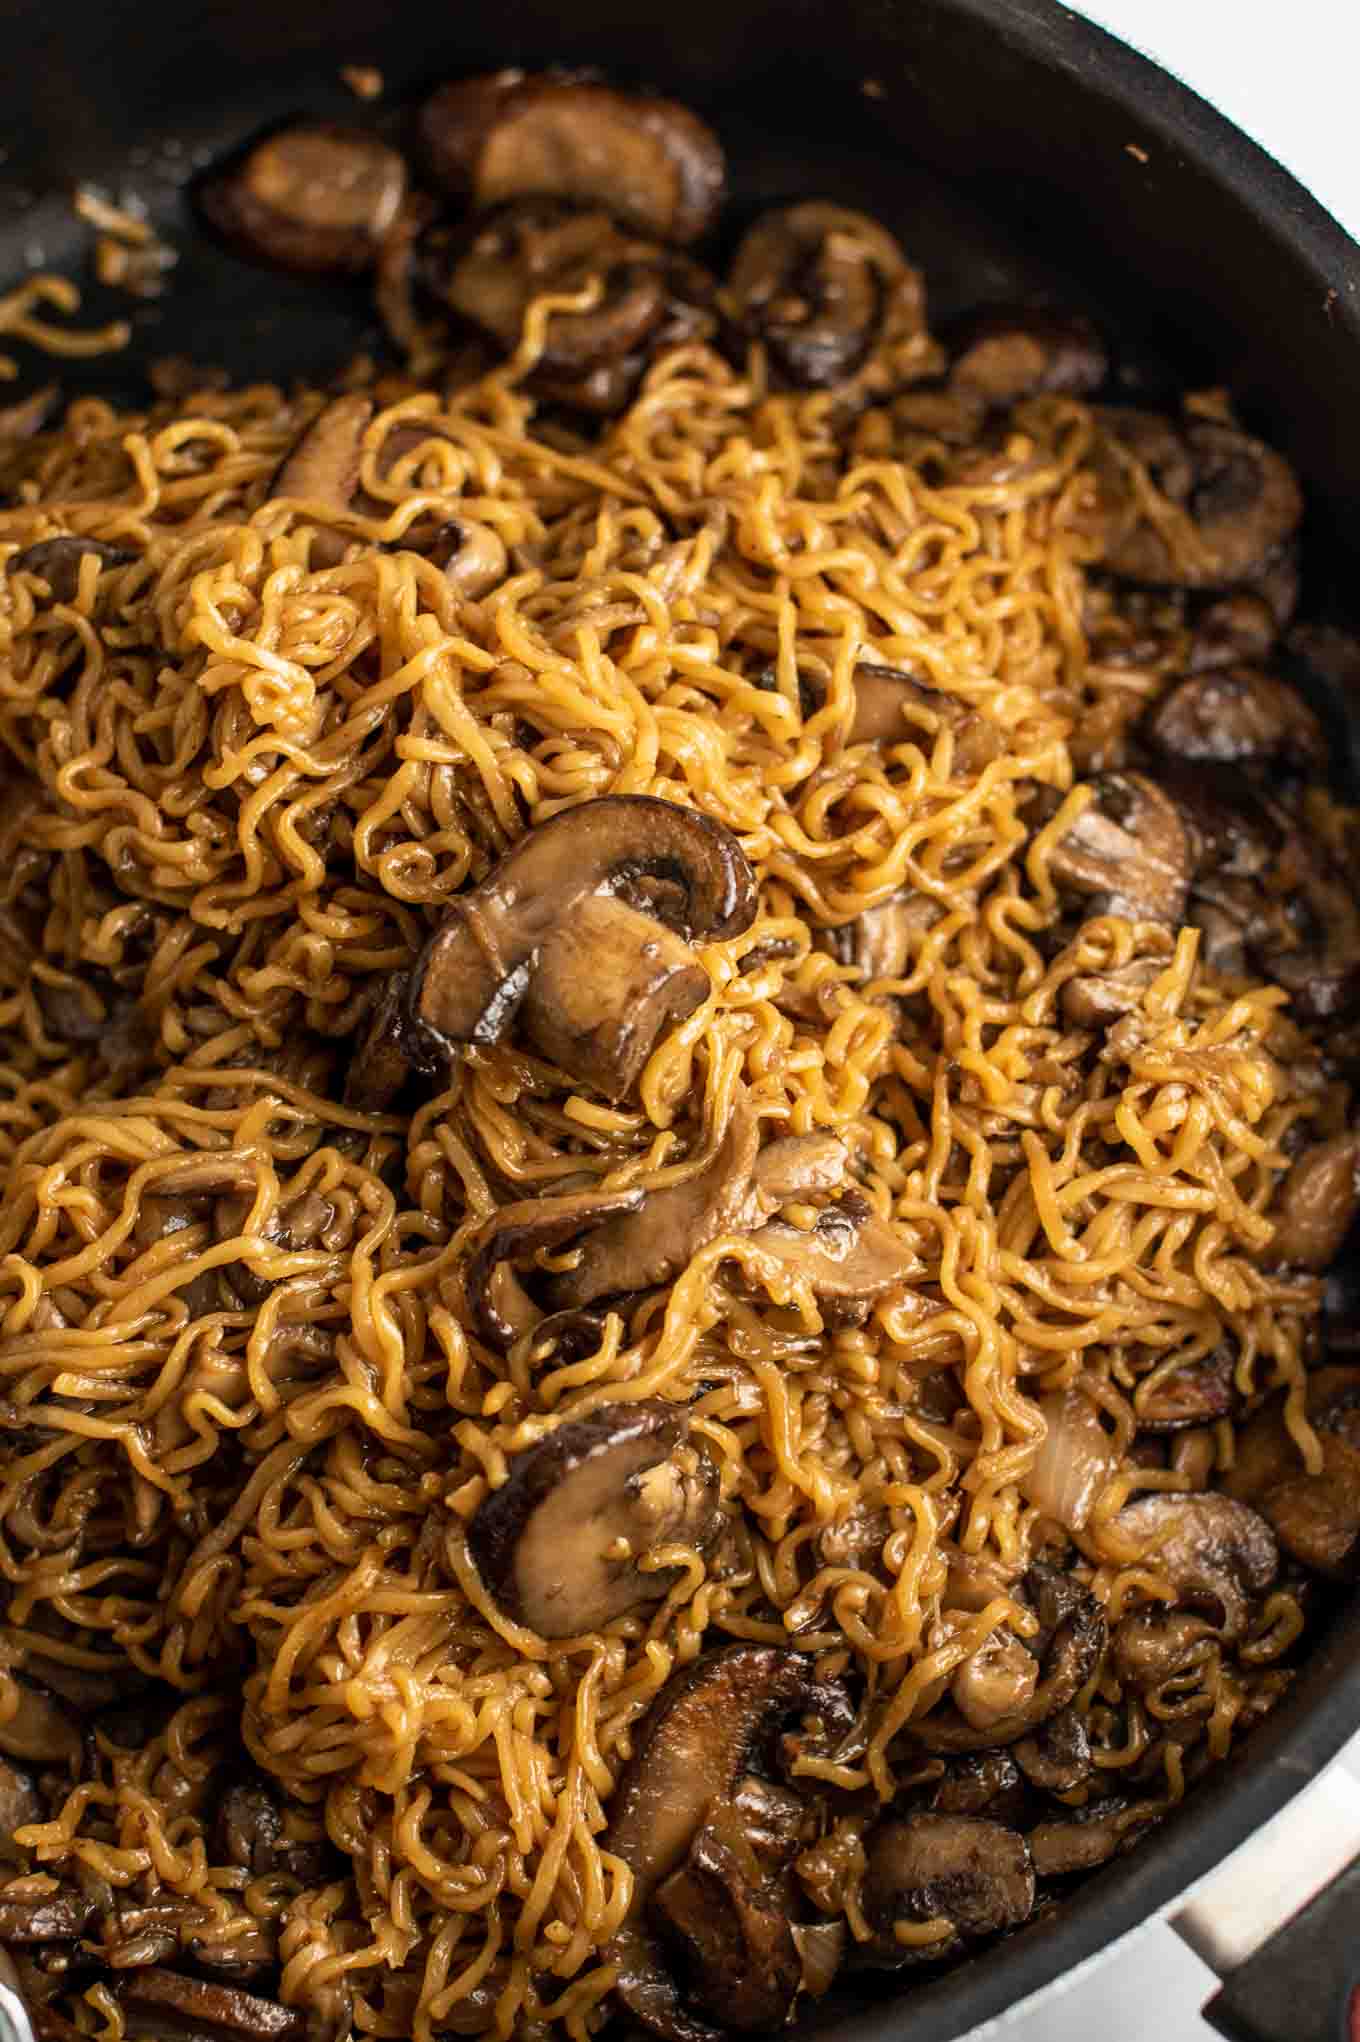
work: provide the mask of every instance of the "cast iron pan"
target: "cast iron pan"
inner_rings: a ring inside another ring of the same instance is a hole
[[[1289,453],[1309,487],[1304,613],[1343,617],[1360,560],[1360,251],[1292,179],[1189,91],[1052,0],[764,0],[687,0],[672,13],[622,0],[510,0],[459,9],[376,0],[149,0],[137,10],[99,0],[8,0],[0,106],[0,276],[9,281],[37,263],[86,277],[91,234],[70,212],[72,185],[86,179],[108,197],[138,196],[182,255],[168,296],[134,311],[131,350],[78,368],[70,387],[138,397],[147,360],[175,353],[249,377],[323,381],[362,347],[380,345],[362,286],[295,282],[245,265],[195,231],[187,190],[199,170],[266,125],[304,111],[401,132],[412,96],[446,77],[505,64],[596,64],[621,83],[652,83],[696,104],[718,125],[734,169],[733,225],[758,206],[792,196],[834,196],[880,214],[926,271],[936,319],[984,299],[1046,291],[1093,311],[1119,347],[1123,388],[1146,399],[1197,380],[1229,383],[1247,419]],[[1013,2006],[1163,1908],[1274,1815],[1360,1727],[1360,1598],[1351,1597],[1316,1644],[1289,1700],[1135,1852],[1091,1878],[1059,1911],[937,1982],[888,1998],[823,2006],[798,2032],[830,2042],[946,2042]],[[1225,1995],[1211,2017],[1248,2042],[1338,2042],[1360,1941],[1360,1884],[1354,1872],[1269,1947],[1279,2015],[1265,1993]],[[379,66],[388,91],[367,108],[338,80],[341,64]],[[1360,720],[1360,703],[1332,702],[1344,763]],[[87,313],[127,317],[129,300],[90,292]],[[24,358],[25,387],[51,373],[51,363]]]

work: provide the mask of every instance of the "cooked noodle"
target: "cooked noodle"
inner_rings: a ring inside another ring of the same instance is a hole
[[[591,445],[542,422],[526,388],[534,321],[516,362],[451,395],[381,384],[340,564],[318,564],[321,511],[271,497],[271,477],[326,399],[262,386],[165,401],[138,415],[83,398],[34,449],[0,532],[6,558],[60,533],[128,550],[122,565],[85,557],[69,601],[23,571],[0,575],[0,733],[16,768],[3,820],[3,1216],[0,1221],[7,1662],[146,1677],[177,1704],[123,1746],[107,1735],[52,1817],[20,1831],[27,1873],[198,1904],[218,1937],[275,1947],[279,1997],[330,2031],[383,2037],[591,2035],[603,2021],[632,1874],[605,1841],[611,1797],[639,1721],[674,1669],[728,1640],[794,1642],[826,1676],[852,1675],[862,1735],[794,1769],[823,1792],[823,1839],[799,1861],[803,1895],[862,1934],[860,1839],[879,1807],[940,1768],[908,1734],[992,1632],[1035,1625],[1010,1589],[1053,1525],[1023,1493],[1046,1430],[1037,1399],[1080,1384],[1102,1413],[1111,1462],[1069,1561],[1110,1615],[1176,1593],[1117,1521],[1129,1497],[1187,1481],[1132,1449],[1147,1388],[1229,1343],[1241,1402],[1285,1385],[1296,1438],[1315,1451],[1300,1392],[1321,1283],[1263,1267],[1277,1185],[1300,1145],[1343,1126],[1347,1101],[1275,987],[1205,970],[1194,937],[1100,913],[1068,931],[1050,856],[1082,805],[1073,734],[1118,736],[1143,701],[1088,660],[1092,411],[1076,398],[1034,398],[988,448],[894,429],[889,410],[771,391],[758,349],[740,369],[700,344],[661,355],[632,406]],[[735,832],[760,882],[756,924],[702,951],[712,995],[659,1044],[635,1096],[611,1107],[515,1042],[467,1051],[410,1112],[343,1105],[345,1071],[372,998],[527,827],[608,794],[645,794],[697,809]],[[915,1273],[856,1325],[827,1318],[808,1282],[772,1280],[744,1235],[712,1239],[675,1279],[606,1315],[585,1355],[522,1336],[504,1358],[481,1340],[466,1304],[467,1243],[498,1206],[576,1184],[658,1186],[714,1155],[744,1097],[765,1134],[838,1134],[873,1211],[892,1222]],[[578,1641],[546,1641],[501,1612],[468,1557],[466,1526],[516,1454],[558,1421],[643,1397],[677,1401],[722,1473],[728,1535],[708,1556],[687,1549],[667,1598]],[[1097,1779],[1139,1780],[1130,1827],[1178,1800],[1196,1752],[1218,1756],[1282,1691],[1300,1609],[1286,1578],[1239,1653],[1212,1639],[1180,1685],[1143,1703],[1107,1671],[1083,1699]],[[213,1801],[241,1748],[282,1789],[301,1874],[236,1872],[211,1857]],[[491,527],[509,550],[508,579],[471,601],[406,540],[453,519]],[[887,744],[845,742],[860,661],[909,672],[938,697]],[[918,905],[901,976],[867,981],[825,935],[906,891]],[[1116,1040],[1063,1019],[1064,985],[1146,957],[1150,982]],[[92,2036],[136,2032],[109,1974],[77,1982],[59,2003]],[[32,339],[53,287],[33,283],[0,325]],[[300,1248],[270,1227],[302,1199],[325,1217]],[[52,1026],[55,998],[86,1003],[83,1041]],[[970,1601],[955,1592],[961,1566],[993,1586]],[[836,1549],[827,1531],[878,1526]]]

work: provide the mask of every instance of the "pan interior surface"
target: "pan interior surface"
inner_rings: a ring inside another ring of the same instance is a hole
[[[70,388],[135,396],[146,361],[176,353],[229,368],[234,378],[321,381],[378,339],[364,287],[293,280],[247,266],[194,229],[190,190],[196,173],[257,130],[301,111],[401,134],[413,95],[448,76],[505,64],[597,65],[620,83],[655,85],[699,107],[721,132],[734,169],[734,222],[789,196],[822,195],[878,214],[925,272],[937,318],[984,299],[1049,294],[1090,311],[1116,343],[1130,396],[1211,379],[1231,386],[1246,416],[1286,450],[1309,486],[1307,613],[1343,612],[1360,517],[1360,278],[1354,246],[1278,168],[1181,87],[1048,0],[853,0],[833,20],[810,0],[694,0],[673,36],[618,0],[584,0],[567,16],[543,0],[437,13],[358,0],[193,5],[154,14],[134,32],[124,11],[73,0],[61,11],[13,0],[10,45],[28,53],[0,87],[9,158],[0,172],[0,274],[10,281],[35,265],[85,276],[91,235],[70,211],[71,186],[84,181],[112,199],[139,198],[180,255],[167,296],[134,310],[130,350],[73,367]],[[1031,1924],[978,1963],[904,1995],[832,2001],[796,2031],[842,2042],[945,2042],[1030,1995],[1166,1904],[1259,1826],[1336,1752],[1360,1720],[1360,1610],[1353,1602],[1322,1640],[1288,1700],[1140,1850],[1097,1875],[1054,1917]],[[361,108],[337,76],[341,64],[379,66],[388,89],[373,108]],[[90,319],[129,315],[126,300],[90,290]],[[19,348],[25,383],[51,366]],[[1351,730],[1360,704],[1333,705]]]

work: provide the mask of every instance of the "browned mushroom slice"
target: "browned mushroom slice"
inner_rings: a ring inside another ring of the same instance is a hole
[[[583,211],[554,200],[517,202],[467,232],[437,225],[421,238],[420,263],[427,288],[453,311],[487,333],[510,353],[519,343],[526,313],[533,301],[547,293],[576,295],[594,283],[599,295],[591,309],[555,311],[547,321],[534,382],[545,394],[590,410],[608,411],[629,400],[650,357],[662,346],[710,331],[712,284],[700,267],[624,230],[604,211]]]
[[[1084,1718],[1074,1709],[1069,1708],[1059,1712],[1028,1737],[1021,1739],[1013,1748],[1016,1765],[1034,1787],[1053,1794],[1072,1793],[1085,1784],[1093,1772],[1093,1758]]]
[[[929,750],[933,744],[933,733],[943,726],[952,730],[954,737],[954,770],[965,778],[977,775],[999,752],[1001,740],[997,727],[962,701],[892,668],[861,660],[854,670],[854,710],[845,741],[849,744],[915,741]]]
[[[1333,1020],[1348,1015],[1360,1005],[1360,908],[1349,880],[1302,824],[1285,819],[1277,858],[1254,884],[1243,931],[1248,953],[1262,974],[1288,990],[1295,1015],[1305,1021]],[[1195,891],[1207,898],[1214,891],[1222,897],[1228,890],[1197,874]]]
[[[1027,1833],[1035,1874],[1041,1879],[1060,1878],[1095,1869],[1134,1843],[1143,1826],[1158,1819],[1160,1810],[1154,1803],[1142,1807],[1121,1797],[1108,1796],[1087,1803],[1064,1818],[1039,1824]]]
[[[209,1833],[211,1858],[213,1865],[238,1866],[260,1876],[276,1869],[284,1837],[282,1812],[275,1791],[262,1775],[255,1774],[231,1782],[216,1801]]]
[[[22,1946],[69,1940],[81,1935],[97,1912],[97,1901],[80,1893],[64,1890],[31,1899],[11,1899],[0,1896],[0,1947],[8,1945]]]
[[[608,796],[562,812],[528,833],[479,887],[455,903],[442,927],[424,950],[413,975],[409,1009],[440,1046],[498,1041],[507,1033],[532,987],[541,956],[558,941],[568,918],[593,895],[615,897],[686,939],[722,940],[749,927],[757,905],[754,876],[736,840],[722,825],[680,806],[646,796]],[[607,1076],[610,1095],[621,1098],[656,1039],[642,1046],[635,1030],[623,1030],[616,1042],[628,1065],[603,1074],[595,1044],[589,1062],[595,1077]],[[652,1004],[658,1027],[672,1011],[677,987],[672,977],[669,994]]]
[[[1241,664],[1257,669],[1273,655],[1281,624],[1266,596],[1248,589],[1236,589],[1205,604],[1195,619],[1185,663],[1187,673],[1194,674]]]
[[[507,550],[499,534],[486,524],[470,520],[449,521],[439,528],[427,554],[443,571],[446,580],[455,594],[470,600],[478,600],[505,580],[508,566]]]
[[[124,2007],[136,2009],[136,2032],[145,2032],[148,2020],[156,2024],[157,2031],[165,2037],[198,2036],[206,2028],[208,2033],[248,2038],[248,2042],[291,2042],[306,2035],[307,2021],[301,2012],[230,1986],[190,1978],[155,1966],[133,1970],[118,1991]]]
[[[1037,1660],[1004,1623],[990,1633],[982,1645],[960,1664],[950,1683],[950,1695],[962,1718],[975,1729],[987,1732],[1027,1706],[1038,1683],[1039,1669]]]
[[[1083,315],[1051,308],[995,305],[977,310],[948,336],[954,357],[950,373],[950,387],[981,398],[988,406],[1004,408],[1032,396],[1050,393],[1087,397],[1099,388],[1108,373],[1108,355],[1097,329]]]
[[[661,239],[683,244],[698,239],[713,222],[722,200],[725,175],[724,155],[715,134],[688,108],[666,99],[626,94],[604,85],[550,74],[534,76],[508,70],[449,83],[434,94],[420,113],[419,131],[433,174],[448,191],[469,196],[481,210],[524,197],[552,195],[602,207]]]
[[[235,168],[203,186],[199,203],[210,222],[248,256],[279,267],[310,274],[362,272],[373,264],[382,238],[397,218],[406,190],[406,166],[400,154],[366,131],[329,123],[309,123],[285,129],[256,146]]]
[[[830,946],[840,961],[857,967],[867,983],[905,978],[910,972],[915,939],[928,923],[936,905],[925,896],[898,895],[874,908],[863,910],[853,921],[830,932]]]
[[[406,1017],[408,988],[405,974],[398,974],[382,985],[345,1074],[344,1104],[375,1113],[389,1107],[398,1096],[414,1068],[421,1066],[421,1044],[414,1039]]]
[[[514,1619],[547,1638],[583,1636],[637,1607],[663,1599],[681,1572],[676,1567],[649,1569],[640,1564],[658,1547],[678,1544],[705,1551],[721,1529],[716,1469],[700,1443],[690,1443],[684,1409],[653,1400],[604,1406],[582,1419],[565,1423],[511,1459],[505,1482],[482,1501],[468,1530],[468,1548],[493,1598]]]
[[[325,1250],[328,1232],[336,1225],[336,1206],[314,1190],[298,1194],[274,1208],[260,1237],[283,1253]],[[246,1259],[221,1269],[222,1284],[231,1301],[245,1309],[263,1303],[273,1290],[275,1279],[257,1272]],[[237,1193],[218,1198],[213,1211],[213,1233],[218,1242],[230,1240],[243,1232],[253,1204],[253,1193]]]
[[[615,1992],[629,2014],[670,2042],[715,2042],[717,2030],[686,2012],[679,1984],[648,1921],[654,1895],[687,1858],[699,1830],[719,1806],[733,1800],[739,1782],[750,1773],[781,1721],[812,1705],[818,1690],[811,1660],[785,1647],[736,1643],[705,1654],[667,1682],[637,1734],[632,1757],[615,1791],[604,1848],[626,1862],[634,1877],[627,1919],[605,1949],[605,1960],[619,1966]]]
[[[1105,566],[1134,581],[1192,587],[1225,587],[1248,580],[1299,526],[1303,498],[1290,467],[1275,451],[1235,427],[1204,421],[1181,425],[1158,415],[1134,410],[1109,410],[1099,413],[1102,435],[1094,458],[1106,516]],[[1140,466],[1169,509],[1180,510],[1193,526],[1194,552],[1176,550],[1159,525],[1145,514],[1131,463]]]
[[[1202,1612],[1226,1640],[1243,1636],[1250,1620],[1253,1602],[1267,1591],[1279,1573],[1279,1551],[1269,1524],[1255,1510],[1227,1495],[1213,1492],[1198,1494],[1147,1494],[1126,1505],[1114,1522],[1119,1532],[1145,1547],[1144,1565],[1168,1579],[1176,1590],[1178,1606]]]
[[[1111,1637],[1111,1665],[1121,1684],[1137,1693],[1152,1693],[1179,1676],[1215,1649],[1215,1628],[1202,1616],[1188,1610],[1168,1610],[1162,1605],[1149,1605],[1132,1611],[1118,1622]]]
[[[1025,1591],[1040,1621],[1040,1632],[1029,1645],[1040,1661],[1040,1677],[1029,1699],[1011,1715],[993,1720],[985,1730],[976,1729],[949,1703],[910,1725],[910,1738],[929,1750],[944,1753],[961,1753],[1011,1745],[1072,1704],[1097,1669],[1107,1638],[1107,1624],[1099,1602],[1074,1579],[1058,1570],[1034,1563],[1025,1579]]]
[[[1333,1262],[1360,1208],[1360,1131],[1349,1131],[1309,1147],[1294,1163],[1280,1186],[1273,1215],[1276,1230],[1268,1252],[1269,1264],[1323,1271]]]
[[[810,1230],[774,1219],[750,1236],[743,1266],[747,1279],[779,1295],[806,1284],[831,1320],[854,1320],[879,1299],[904,1286],[920,1267],[916,1251],[889,1222],[882,1220],[859,1192],[850,1191],[822,1209]]]
[[[100,540],[72,535],[62,535],[38,542],[11,556],[7,564],[7,573],[29,573],[46,583],[52,601],[63,603],[73,602],[78,592],[82,561],[88,555],[98,560],[100,573],[130,564],[140,558],[136,551]]]
[[[1067,981],[1062,987],[1060,1002],[1065,1019],[1076,1027],[1102,1029],[1142,1005],[1147,989],[1167,968],[1169,959],[1165,957],[1139,957],[1105,972],[1082,974]]]
[[[16,1709],[0,1726],[0,1751],[8,1757],[33,1765],[76,1768],[84,1751],[81,1728],[70,1710],[45,1688],[21,1679],[13,1681],[17,1699]]]
[[[468,1309],[476,1329],[488,1344],[504,1351],[523,1333],[532,1330],[542,1317],[514,1275],[515,1265],[531,1265],[545,1253],[558,1250],[620,1214],[640,1211],[644,1198],[640,1189],[607,1192],[595,1190],[517,1201],[499,1209],[478,1231],[470,1243],[465,1285]]]
[[[1189,839],[1176,803],[1146,775],[1110,771],[1091,780],[1092,800],[1049,851],[1049,868],[1059,889],[1089,898],[1090,912],[1117,914],[1131,920],[1151,920],[1173,925],[1182,922],[1191,862]]]
[[[1328,1366],[1308,1377],[1307,1411],[1322,1450],[1322,1467],[1310,1474],[1285,1420],[1283,1400],[1277,1399],[1252,1418],[1239,1434],[1237,1458],[1222,1480],[1228,1494],[1251,1504],[1267,1519],[1286,1551],[1303,1565],[1330,1578],[1346,1581],[1360,1573],[1360,1370]]]
[[[597,1232],[577,1268],[556,1278],[552,1286],[552,1300],[557,1309],[578,1309],[606,1296],[653,1288],[679,1273],[705,1244],[743,1223],[749,1201],[760,1127],[744,1098],[738,1097],[721,1140],[705,1167],[677,1184],[648,1192],[638,1208],[611,1219]]]
[[[543,944],[522,1011],[522,1033],[548,1061],[612,1098],[621,1098],[633,1088],[658,1040],[697,1009],[710,994],[710,981],[687,942],[651,916],[606,895],[581,900]]]
[[[352,509],[358,492],[363,440],[374,411],[373,400],[352,393],[331,401],[304,432],[276,472],[268,489],[270,498],[295,499],[311,508],[343,513]],[[342,532],[323,527],[312,543],[311,559],[319,567],[338,565],[348,543]]]
[[[1134,1394],[1134,1406],[1140,1430],[1152,1433],[1169,1433],[1209,1424],[1232,1414],[1239,1400],[1234,1385],[1235,1354],[1231,1346],[1224,1342],[1211,1353],[1179,1367],[1159,1379],[1139,1384]]]
[[[921,1812],[903,1820],[882,1822],[869,1836],[862,1901],[865,1918],[876,1934],[857,1953],[858,1961],[879,1969],[950,1960],[974,1943],[1019,1925],[1029,1917],[1035,1901],[1035,1876],[1028,1846],[1022,1836],[995,1822],[975,1816]],[[897,1925],[921,1925],[948,1923],[948,1933],[925,1942],[898,1937]]]
[[[1032,1800],[1016,1762],[1007,1752],[986,1750],[948,1761],[937,1784],[928,1790],[931,1810],[943,1814],[985,1815],[1010,1827],[1021,1826],[1018,1819]]]
[[[819,388],[850,376],[862,363],[879,332],[888,291],[909,273],[901,250],[891,235],[869,216],[814,200],[760,216],[741,242],[728,277],[728,295],[738,322],[765,342],[775,366],[793,385]]]
[[[768,2031],[787,2022],[802,1982],[803,1963],[793,1932],[794,1895],[787,1868],[796,1841],[790,1838],[773,1866],[759,1857],[735,1801],[721,1802],[695,1836],[685,1862],[658,1887],[652,1902],[652,1918],[677,1950],[677,1966],[691,1998],[726,2030],[742,2033]]]
[[[1162,753],[1188,762],[1253,763],[1275,760],[1320,774],[1325,765],[1326,751],[1320,723],[1295,689],[1270,674],[1246,665],[1233,665],[1184,678],[1156,705],[1143,722],[1143,736]]]

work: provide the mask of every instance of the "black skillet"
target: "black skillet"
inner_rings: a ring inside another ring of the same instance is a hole
[[[182,254],[169,295],[136,310],[130,351],[80,368],[75,387],[138,395],[145,361],[176,353],[252,376],[320,381],[377,338],[362,287],[296,282],[246,266],[195,232],[185,190],[197,171],[266,124],[304,111],[400,131],[413,93],[451,75],[508,64],[597,64],[622,83],[654,83],[705,110],[729,147],[736,195],[732,218],[784,196],[835,196],[880,214],[927,272],[937,319],[983,299],[1046,292],[1094,310],[1119,347],[1123,387],[1131,396],[1210,379],[1231,384],[1248,419],[1289,452],[1310,489],[1305,611],[1343,616],[1360,559],[1360,251],[1290,177],[1186,89],[1052,0],[687,0],[672,13],[618,0],[511,0],[444,8],[394,0],[151,0],[138,9],[112,0],[8,0],[0,108],[0,277],[11,278],[37,263],[84,272],[92,236],[69,210],[75,182],[144,201]],[[1360,1597],[1352,1596],[1314,1646],[1289,1700],[1133,1854],[1097,1874],[1057,1912],[941,1980],[893,1998],[823,2007],[799,2032],[832,2042],[945,2042],[1015,2006],[1168,1905],[1276,1815],[1360,1727]],[[1353,1866],[1230,1980],[1208,2015],[1241,2042],[1360,2042],[1360,1925],[1360,1868]],[[379,66],[388,91],[367,109],[339,82],[340,65]],[[1360,703],[1332,702],[1340,756],[1351,756]],[[1288,1912],[1336,1862],[1335,1850],[1311,1880],[1302,1864]],[[86,307],[100,317],[127,314],[128,302],[92,294]],[[25,389],[51,368],[24,355]]]

